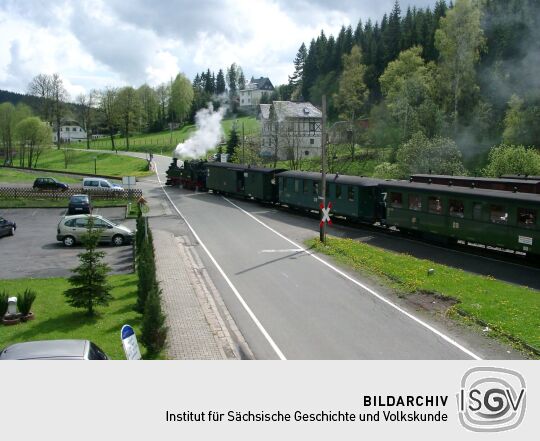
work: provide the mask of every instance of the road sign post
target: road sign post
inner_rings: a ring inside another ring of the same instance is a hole
[[[122,343],[126,356],[126,360],[141,360],[141,355],[137,340],[133,328],[129,325],[124,325],[121,330],[121,337]]]

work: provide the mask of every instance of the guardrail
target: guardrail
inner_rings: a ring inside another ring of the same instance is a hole
[[[142,197],[142,190],[138,189],[120,190],[88,190],[81,187],[72,187],[64,191],[56,190],[44,190],[34,189],[31,187],[0,187],[0,198],[6,198],[10,199],[25,198],[29,199],[44,198],[56,199],[67,198],[77,194],[88,194],[94,199],[114,200],[115,199],[137,199]]]

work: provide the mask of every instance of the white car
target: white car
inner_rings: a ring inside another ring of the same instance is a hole
[[[112,183],[106,179],[102,178],[83,178],[83,188],[86,190],[102,190],[117,191],[121,191],[125,189],[122,186]]]

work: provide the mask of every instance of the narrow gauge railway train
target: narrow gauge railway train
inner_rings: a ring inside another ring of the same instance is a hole
[[[385,227],[396,227],[402,232],[427,239],[447,243],[459,241],[506,249],[533,255],[540,255],[540,194],[498,190],[454,185],[392,180],[384,180],[335,174],[327,174],[326,199],[332,202],[332,214],[351,221]],[[239,164],[195,161],[185,162],[181,167],[174,158],[167,172],[168,185],[182,185],[186,188],[208,190],[216,194],[225,194],[257,201],[281,205],[304,211],[318,211],[319,204],[320,173],[291,171],[281,169],[254,167]]]
[[[415,182],[445,185],[453,185],[463,187],[497,190],[540,194],[540,177],[528,177],[516,175],[509,175],[498,178],[475,177],[443,175],[423,174],[413,174],[410,178],[410,182]]]

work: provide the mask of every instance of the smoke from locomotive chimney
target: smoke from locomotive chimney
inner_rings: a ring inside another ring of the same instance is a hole
[[[209,103],[207,108],[204,108],[198,111],[195,117],[196,127],[196,131],[184,142],[177,145],[173,156],[177,158],[199,158],[209,150],[217,146],[223,137],[223,132],[221,124],[225,111],[224,105],[214,112],[213,104]]]

